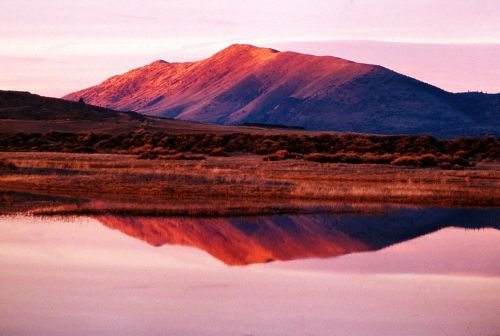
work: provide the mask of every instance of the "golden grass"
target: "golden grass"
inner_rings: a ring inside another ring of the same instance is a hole
[[[115,213],[193,215],[247,215],[339,209],[339,204],[355,203],[362,204],[375,204],[382,203],[436,206],[500,206],[500,164],[480,164],[473,168],[457,171],[430,169],[415,169],[383,165],[319,163],[300,160],[266,162],[259,156],[208,157],[202,161],[172,160],[138,160],[136,156],[108,154],[24,153],[0,153],[0,159],[7,159],[19,168],[8,173],[0,172],[0,192],[30,193],[21,197],[13,197],[8,205],[0,206],[0,212],[9,213],[19,209],[36,213]]]

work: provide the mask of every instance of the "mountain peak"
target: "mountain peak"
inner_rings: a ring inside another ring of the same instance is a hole
[[[216,55],[231,55],[231,56],[239,54],[250,54],[253,56],[270,56],[279,53],[279,51],[274,49],[258,47],[250,44],[233,44],[218,52]]]
[[[275,53],[279,52],[280,51],[271,48],[259,47],[249,44],[240,44],[236,43],[229,46],[222,50],[222,52],[227,51],[233,50],[242,51],[249,51],[254,50],[252,51],[261,50],[266,50]]]
[[[160,59],[155,61],[151,63],[150,62],[150,66],[154,66],[159,65],[169,64],[170,63],[164,60]]]

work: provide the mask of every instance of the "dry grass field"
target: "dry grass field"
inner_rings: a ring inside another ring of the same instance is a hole
[[[30,152],[2,152],[0,159],[0,213],[28,212],[41,215],[60,214],[94,214],[107,213],[149,215],[196,215],[205,216],[238,215],[323,211],[377,211],[381,204],[394,204],[453,207],[458,206],[477,206],[488,207],[500,205],[500,163],[481,163],[463,170],[443,170],[435,168],[411,168],[387,165],[328,163],[321,163],[302,160],[264,161],[262,156],[252,155],[241,155],[226,157],[208,157],[204,160],[139,160],[136,155],[48,153]]]
[[[17,120],[1,119],[0,126],[0,133],[14,134],[17,133],[38,133],[61,132],[84,133],[90,130],[97,134],[117,134],[140,130],[151,132],[167,132],[170,134],[204,134],[208,132],[215,134],[230,134],[236,131],[241,132],[260,134],[301,134],[305,131],[295,130],[278,130],[255,127],[214,125],[178,120],[174,120],[149,117],[142,120],[133,120],[125,116],[110,122],[99,120],[65,120]],[[320,132],[309,132],[309,134],[320,134]],[[329,132],[333,134],[336,132]]]

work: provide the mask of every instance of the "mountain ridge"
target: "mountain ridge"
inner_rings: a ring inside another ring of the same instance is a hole
[[[445,136],[499,134],[500,94],[464,93],[452,93],[377,65],[359,63],[332,56],[317,56],[257,47],[244,44],[230,46],[208,58],[194,62],[168,62],[160,59],[147,65],[110,78],[95,86],[69,94],[64,99],[77,100],[82,97],[90,103],[119,110],[131,110],[149,115],[211,123],[235,125],[249,122],[301,126],[309,130],[332,131],[344,131],[387,134],[429,134]]]

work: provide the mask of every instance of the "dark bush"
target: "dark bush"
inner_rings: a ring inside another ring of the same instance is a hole
[[[453,168],[453,166],[450,162],[444,161],[443,162],[439,162],[438,166],[441,170],[442,169],[448,170]]]
[[[364,163],[375,164],[390,164],[394,159],[394,155],[390,154],[386,154],[380,155],[369,153],[367,153],[362,156],[362,159]]]
[[[354,164],[359,163],[363,163],[363,159],[361,155],[353,153],[345,153],[329,154],[314,153],[304,156],[306,160],[324,163],[350,163]]]
[[[320,153],[310,153],[312,154],[305,155],[304,158],[305,160],[323,163],[335,162],[337,161],[333,161],[332,157],[334,156],[326,154]]]
[[[291,153],[286,150],[279,150],[272,154],[264,157],[264,161],[275,161],[291,159],[297,159],[302,158],[302,154]]]
[[[392,165],[403,166],[409,166],[418,167],[420,163],[418,157],[408,156],[402,156],[397,158],[392,161],[391,162]]]
[[[213,149],[212,149],[209,154],[209,155],[213,156],[224,157],[230,156],[229,155],[222,147],[218,147]]]
[[[172,160],[206,160],[206,157],[201,155],[189,155],[180,153],[170,156],[163,157],[165,158],[163,159]]]
[[[334,154],[333,156],[338,160],[337,162],[347,163],[356,164],[363,163],[363,158],[359,154],[347,153],[345,154]]]
[[[159,156],[160,155],[156,152],[153,151],[149,152],[144,152],[139,154],[138,159],[145,160],[154,160],[158,158]]]
[[[71,152],[78,153],[96,153],[96,151],[93,147],[87,146],[77,146],[72,149]]]
[[[463,167],[467,167],[471,166],[471,164],[467,159],[460,157],[454,157],[452,161],[454,163],[452,164],[458,165]]]
[[[14,170],[18,167],[15,164],[5,159],[0,159],[0,170]]]
[[[460,150],[456,152],[453,154],[457,157],[465,159],[468,159],[470,155],[469,154],[467,151],[463,150]]]
[[[419,158],[419,162],[421,167],[436,167],[438,164],[438,160],[436,156],[432,154],[424,154]]]
[[[452,168],[445,168],[448,169],[456,169],[456,167],[469,167],[474,165],[475,164],[468,161],[469,160],[460,157],[456,157],[449,155],[441,155],[438,159],[439,164],[438,165],[440,168],[443,164],[447,167],[451,164]],[[456,166],[455,168],[452,167]]]
[[[500,161],[500,140],[494,137],[474,138],[462,138],[451,140],[439,140],[429,136],[386,136],[351,134],[321,134],[317,135],[295,134],[251,134],[237,133],[221,135],[205,134],[182,134],[150,133],[143,130],[115,135],[97,134],[78,134],[55,132],[44,134],[32,133],[0,134],[0,151],[46,151],[92,153],[119,153],[138,154],[155,151],[160,155],[171,155],[175,153],[195,153],[216,156],[224,156],[234,153],[249,153],[268,156],[268,160],[278,160],[297,157],[304,154],[307,160],[319,162],[361,163],[389,164],[428,167],[435,167],[444,162],[465,167],[472,166],[474,161]],[[397,159],[403,156],[407,159]]]

